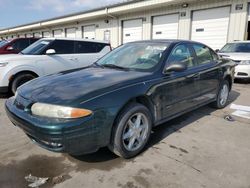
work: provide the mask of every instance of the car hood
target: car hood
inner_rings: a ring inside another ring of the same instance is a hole
[[[13,62],[23,60],[33,59],[33,58],[38,56],[34,55],[30,55],[16,54],[15,54],[10,54],[6,55],[0,55],[0,62],[10,62],[15,61]]]
[[[236,61],[249,60],[250,60],[250,53],[220,53],[218,54],[224,58],[229,59]]]
[[[83,102],[90,99],[125,86],[143,81],[148,78],[145,77],[152,75],[152,73],[145,72],[129,71],[122,71],[114,69],[95,67],[89,67],[82,69],[76,70],[63,72],[56,74],[43,77],[33,80],[25,84],[21,87],[18,90],[19,95],[34,102],[39,102],[57,104],[65,105],[66,104],[71,104],[77,101],[77,103]]]

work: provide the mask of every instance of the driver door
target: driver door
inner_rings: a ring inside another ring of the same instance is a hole
[[[166,66],[176,62],[186,63],[188,68],[182,72],[173,72],[162,76],[161,82],[158,86],[156,90],[155,101],[158,107],[158,117],[162,120],[170,118],[175,116],[196,105],[197,104],[195,99],[199,97],[200,92],[198,83],[199,75],[195,68],[196,65],[193,52],[188,44],[180,44],[174,48],[169,56],[167,61]]]

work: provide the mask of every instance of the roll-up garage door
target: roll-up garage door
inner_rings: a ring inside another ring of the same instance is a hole
[[[225,45],[227,41],[229,23],[230,7],[224,7],[220,8],[216,8],[204,10],[195,11],[193,12],[192,27],[191,39],[195,41],[201,42],[209,46],[214,49],[219,49]]]
[[[33,37],[33,34],[29,33],[27,34],[26,35],[27,38]]]
[[[25,34],[21,34],[20,33],[19,38],[25,38]]]
[[[67,28],[66,31],[66,37],[69,38],[76,38],[76,28]]]
[[[42,37],[47,38],[45,37],[50,37],[50,32],[49,31],[46,31],[42,32]]]
[[[178,27],[179,15],[177,14],[171,14],[173,15],[169,15],[157,16],[153,17],[153,27],[152,38],[155,39],[177,39],[178,37]]]
[[[88,39],[95,39],[95,25],[91,25],[89,26],[83,26],[83,30],[82,28],[83,32],[83,38]]]
[[[34,33],[34,37],[38,37],[36,38],[41,37],[41,35],[38,31],[37,33]]]
[[[62,30],[61,29],[59,30],[55,30],[53,31],[53,35],[55,38],[59,38],[62,37]]]
[[[129,20],[123,21],[123,43],[131,42],[133,41],[142,40],[142,19],[136,19],[132,20]]]

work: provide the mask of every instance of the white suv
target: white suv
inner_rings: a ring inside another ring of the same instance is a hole
[[[103,56],[111,50],[110,44],[102,41],[91,40],[75,39],[66,39],[44,38],[34,43],[30,46],[23,50],[21,53],[13,55],[4,55],[0,56],[0,93],[4,93],[10,91],[15,93],[16,89],[23,84],[28,81],[37,77],[55,73],[66,70],[74,69],[84,67],[89,65],[93,63]]]
[[[237,65],[235,68],[235,78],[240,79],[245,79],[250,80],[250,41],[237,41],[235,42],[231,42],[226,44],[222,49],[218,51],[218,54],[224,58],[233,60]]]

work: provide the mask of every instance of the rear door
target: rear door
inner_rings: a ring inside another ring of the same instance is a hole
[[[90,65],[95,62],[103,56],[110,51],[110,45],[105,43],[94,42],[82,41],[76,41],[75,44],[75,51],[74,58],[76,62],[77,60],[77,65],[78,67],[82,67]]]
[[[201,103],[206,102],[215,98],[216,97],[219,86],[219,76],[221,73],[220,67],[219,69],[218,64],[219,59],[216,53],[214,53],[211,49],[206,46],[202,44],[192,44],[193,49],[196,57],[197,66],[197,70],[200,74],[198,84],[199,84],[200,92],[199,103]]]

